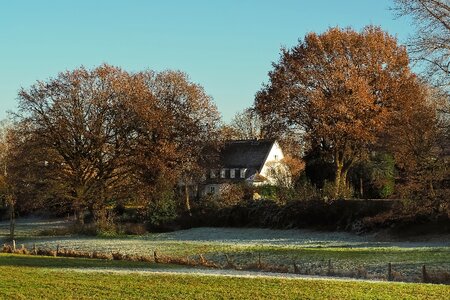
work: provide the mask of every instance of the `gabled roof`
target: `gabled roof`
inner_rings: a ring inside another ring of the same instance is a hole
[[[273,140],[238,140],[234,141],[230,141],[225,143],[224,147],[221,152],[221,162],[222,168],[242,168],[255,169],[260,171],[275,141]]]

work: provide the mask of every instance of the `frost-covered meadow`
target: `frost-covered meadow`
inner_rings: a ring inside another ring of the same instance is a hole
[[[284,266],[291,272],[295,263],[302,273],[317,275],[327,274],[331,267],[333,272],[342,276],[355,276],[367,278],[384,279],[386,274],[386,266],[390,261],[398,280],[419,280],[421,275],[421,267],[425,264],[429,270],[450,272],[450,240],[446,237],[432,241],[399,241],[383,239],[375,235],[359,235],[343,232],[325,232],[309,230],[280,230],[249,228],[196,228],[165,233],[150,233],[140,236],[123,236],[114,238],[81,236],[76,235],[50,236],[45,234],[60,230],[72,224],[68,221],[56,220],[23,219],[17,222],[17,245],[24,244],[30,248],[34,243],[37,247],[56,249],[56,247],[85,251],[118,252],[125,254],[152,255],[155,250],[160,254],[195,259],[201,254],[208,260],[224,266],[230,259],[237,267],[261,262],[265,264]],[[9,223],[3,221],[0,225],[0,242],[6,242]]]

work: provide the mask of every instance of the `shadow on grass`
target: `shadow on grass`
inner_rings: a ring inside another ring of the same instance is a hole
[[[111,268],[134,269],[149,269],[170,268],[175,266],[144,262],[119,261],[113,260],[89,259],[85,258],[48,257],[44,256],[19,255],[0,253],[0,266],[6,266],[48,268]]]

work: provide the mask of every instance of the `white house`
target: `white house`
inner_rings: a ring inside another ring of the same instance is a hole
[[[243,182],[255,186],[268,184],[273,185],[290,182],[290,175],[283,162],[284,155],[280,146],[276,140],[238,140],[226,142],[220,154],[220,167],[218,168],[209,170],[209,174],[207,174],[202,194],[218,194],[225,189],[227,185]]]

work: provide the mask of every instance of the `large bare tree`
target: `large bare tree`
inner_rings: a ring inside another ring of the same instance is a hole
[[[410,38],[409,43],[409,50],[413,57],[419,61],[425,62],[428,67],[428,75],[432,78],[434,82],[446,88],[448,93],[450,81],[450,2],[447,0],[394,0],[395,4],[395,10],[399,16],[403,16],[407,15],[411,16],[417,29],[415,35]]]

